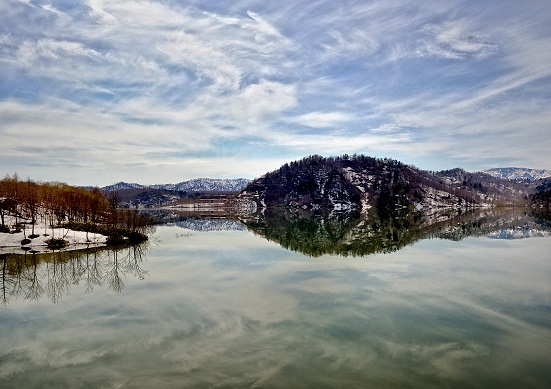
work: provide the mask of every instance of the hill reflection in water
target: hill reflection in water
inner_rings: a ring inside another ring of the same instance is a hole
[[[421,240],[436,238],[458,241],[470,236],[484,236],[495,239],[513,239],[551,236],[551,222],[545,218],[535,216],[523,210],[505,209],[483,209],[459,215],[386,215],[351,213],[296,212],[269,210],[260,215],[245,217],[228,215],[201,215],[170,213],[157,216],[167,224],[198,232],[248,230],[287,249],[313,257],[325,255],[352,256],[364,256],[377,253],[390,253]],[[105,286],[118,293],[124,289],[124,277],[131,276],[142,279],[148,274],[141,266],[147,255],[148,243],[119,249],[103,248],[48,253],[0,254],[0,301],[5,305],[12,299],[38,300],[45,295],[53,302],[57,302],[70,292],[71,285],[83,284],[87,293],[100,286]]]
[[[525,210],[491,208],[493,209],[476,210],[458,215],[434,214],[430,215],[414,214],[404,215],[345,213],[278,212],[274,210],[267,210],[263,215],[250,218],[241,218],[241,222],[245,224],[249,230],[288,249],[314,257],[326,254],[345,256],[363,256],[376,253],[386,253],[393,252],[424,239],[438,238],[458,241],[470,236],[484,236],[501,239],[513,239],[544,236],[551,236],[551,225],[547,219],[535,216]]]

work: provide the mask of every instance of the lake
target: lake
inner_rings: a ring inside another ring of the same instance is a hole
[[[1,254],[0,388],[236,388],[495,387],[551,387],[551,223],[522,213],[462,215],[446,221],[434,215],[423,220],[371,217],[363,215],[275,215],[237,220],[200,218],[173,214],[150,238],[148,245],[112,250],[96,250],[20,256]]]

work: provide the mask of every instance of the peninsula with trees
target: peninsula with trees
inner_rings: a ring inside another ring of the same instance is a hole
[[[120,208],[117,193],[106,194],[97,188],[90,189],[54,182],[41,183],[30,180],[22,180],[15,174],[0,180],[0,250],[20,247],[22,251],[45,249],[51,250],[64,248],[69,245],[116,245],[141,242],[147,240],[147,231],[153,224],[153,219],[148,215]]]

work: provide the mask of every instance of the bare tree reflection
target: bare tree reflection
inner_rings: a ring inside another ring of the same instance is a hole
[[[87,251],[84,256],[84,271],[83,276],[85,279],[85,293],[89,293],[93,292],[95,286],[101,286],[103,282],[102,280],[103,268],[101,261],[98,260],[98,253],[99,252],[95,251],[91,253]]]
[[[9,297],[11,293],[13,280],[9,276],[7,269],[8,261],[8,256],[5,254],[0,255],[1,266],[2,266],[0,274],[0,300],[3,305],[7,305],[9,301]]]
[[[145,251],[149,248],[148,247],[146,242],[145,244],[132,246],[128,248],[126,272],[142,280],[148,275],[148,272],[142,268],[140,265],[145,255]]]
[[[125,288],[123,278],[127,273],[143,281],[148,272],[140,267],[140,264],[143,260],[145,252],[149,247],[146,241],[144,244],[131,246],[127,248],[119,250],[113,250],[108,253],[108,257],[112,258],[112,263],[110,263],[110,269],[106,272],[106,276],[109,287],[112,290],[119,293]]]
[[[121,273],[120,264],[118,258],[118,253],[117,249],[112,251],[108,251],[108,257],[112,257],[112,265],[108,271],[106,272],[106,276],[108,284],[110,289],[118,293],[120,293],[124,288],[124,284],[122,280]]]
[[[44,289],[41,283],[41,278],[38,274],[38,266],[39,262],[37,258],[35,253],[32,253],[30,261],[30,265],[25,267],[24,273],[24,277],[27,281],[27,291],[25,295],[25,299],[36,300],[44,293]]]
[[[12,275],[11,290],[10,292],[11,296],[17,297],[18,295],[22,294],[25,288],[24,285],[24,281],[21,276],[22,270],[24,266],[27,254],[25,250],[25,254],[19,257],[18,260],[8,262],[8,266],[7,270],[8,274]]]
[[[47,282],[46,286],[47,294],[54,303],[60,301],[63,295],[69,292],[70,286],[70,279],[69,279],[67,263],[63,261],[63,257],[62,252],[57,252],[52,255],[53,262],[47,262],[46,268],[47,270]]]
[[[0,254],[0,301],[6,306],[12,298],[22,298],[26,300],[38,300],[45,294],[54,303],[61,301],[63,297],[69,294],[72,288],[83,284],[84,292],[91,293],[98,287],[107,284],[109,289],[119,293],[125,289],[124,278],[128,274],[142,281],[149,273],[141,267],[149,248],[148,243],[122,248],[96,248],[77,251],[60,251],[49,253],[39,253],[32,252],[21,254]]]

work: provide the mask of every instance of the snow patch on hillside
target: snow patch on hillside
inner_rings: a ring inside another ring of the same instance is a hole
[[[551,170],[525,168],[507,167],[504,168],[494,168],[483,171],[483,172],[492,176],[498,178],[516,181],[532,181],[540,179],[551,178]]]

